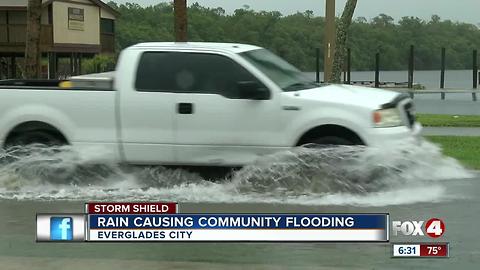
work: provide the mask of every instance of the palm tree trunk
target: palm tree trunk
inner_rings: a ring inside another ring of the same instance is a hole
[[[25,65],[23,77],[26,79],[34,79],[40,77],[40,63],[41,57],[40,44],[41,22],[42,4],[42,0],[28,0],[27,19],[26,43],[25,56]]]
[[[187,1],[185,0],[174,0],[175,25],[175,41],[178,42],[187,42],[188,38],[187,37]]]
[[[332,73],[330,81],[334,83],[341,83],[341,75],[344,68],[344,64],[346,56],[346,42],[349,28],[351,24],[355,8],[356,8],[357,0],[347,0],[341,19],[337,27],[336,48],[334,56]]]

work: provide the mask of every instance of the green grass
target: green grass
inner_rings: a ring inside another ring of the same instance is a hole
[[[417,114],[417,119],[423,126],[434,127],[480,127],[480,115],[448,115],[426,114]]]
[[[470,137],[448,136],[426,136],[428,140],[440,145],[443,149],[443,153],[456,159],[462,163],[466,167],[471,169],[480,170],[480,137]]]

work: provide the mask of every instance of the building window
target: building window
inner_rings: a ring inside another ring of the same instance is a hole
[[[27,12],[25,11],[9,11],[8,14],[8,23],[11,24],[18,24],[25,25],[27,22]]]
[[[6,11],[0,11],[0,24],[7,24],[7,16]]]
[[[49,5],[48,6],[48,24],[52,25],[53,23],[53,5],[51,4]]]
[[[115,30],[114,24],[114,20],[111,19],[101,18],[101,33],[106,34],[114,34]]]

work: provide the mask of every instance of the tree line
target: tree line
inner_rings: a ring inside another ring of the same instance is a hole
[[[363,17],[356,18],[351,24],[347,40],[347,47],[352,48],[352,70],[374,70],[375,54],[381,52],[381,70],[406,70],[408,63],[408,54],[410,45],[415,45],[415,68],[419,70],[440,69],[441,47],[447,47],[447,59],[446,64],[448,69],[469,69],[472,64],[472,50],[480,47],[480,29],[475,25],[447,20],[443,20],[434,14],[429,21],[414,17],[403,17],[397,22],[389,15],[381,14],[369,20]],[[276,11],[255,11],[246,6],[228,15],[223,8],[209,8],[195,3],[188,7],[188,41],[224,42],[238,42],[258,45],[269,49],[303,70],[310,71],[315,70],[315,49],[319,48],[322,56],[325,19],[309,10],[286,16]],[[144,7],[134,3],[118,4],[112,1],[108,3],[122,14],[117,20],[116,33],[116,46],[118,51],[126,47],[140,42],[157,41],[174,41],[174,17],[173,6],[170,2]],[[323,67],[323,57],[321,57],[319,66]]]

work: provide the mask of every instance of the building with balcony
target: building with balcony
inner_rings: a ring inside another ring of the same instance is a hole
[[[115,20],[119,14],[112,8],[100,0],[42,0],[41,34],[42,68],[43,77],[56,78],[62,76],[75,75],[81,72],[82,58],[91,57],[100,53],[115,54]],[[28,0],[0,0],[0,78],[16,78],[22,73],[17,70],[22,66],[18,63],[23,61],[25,50],[27,11]],[[59,61],[61,66],[69,66],[61,71],[59,69]]]

